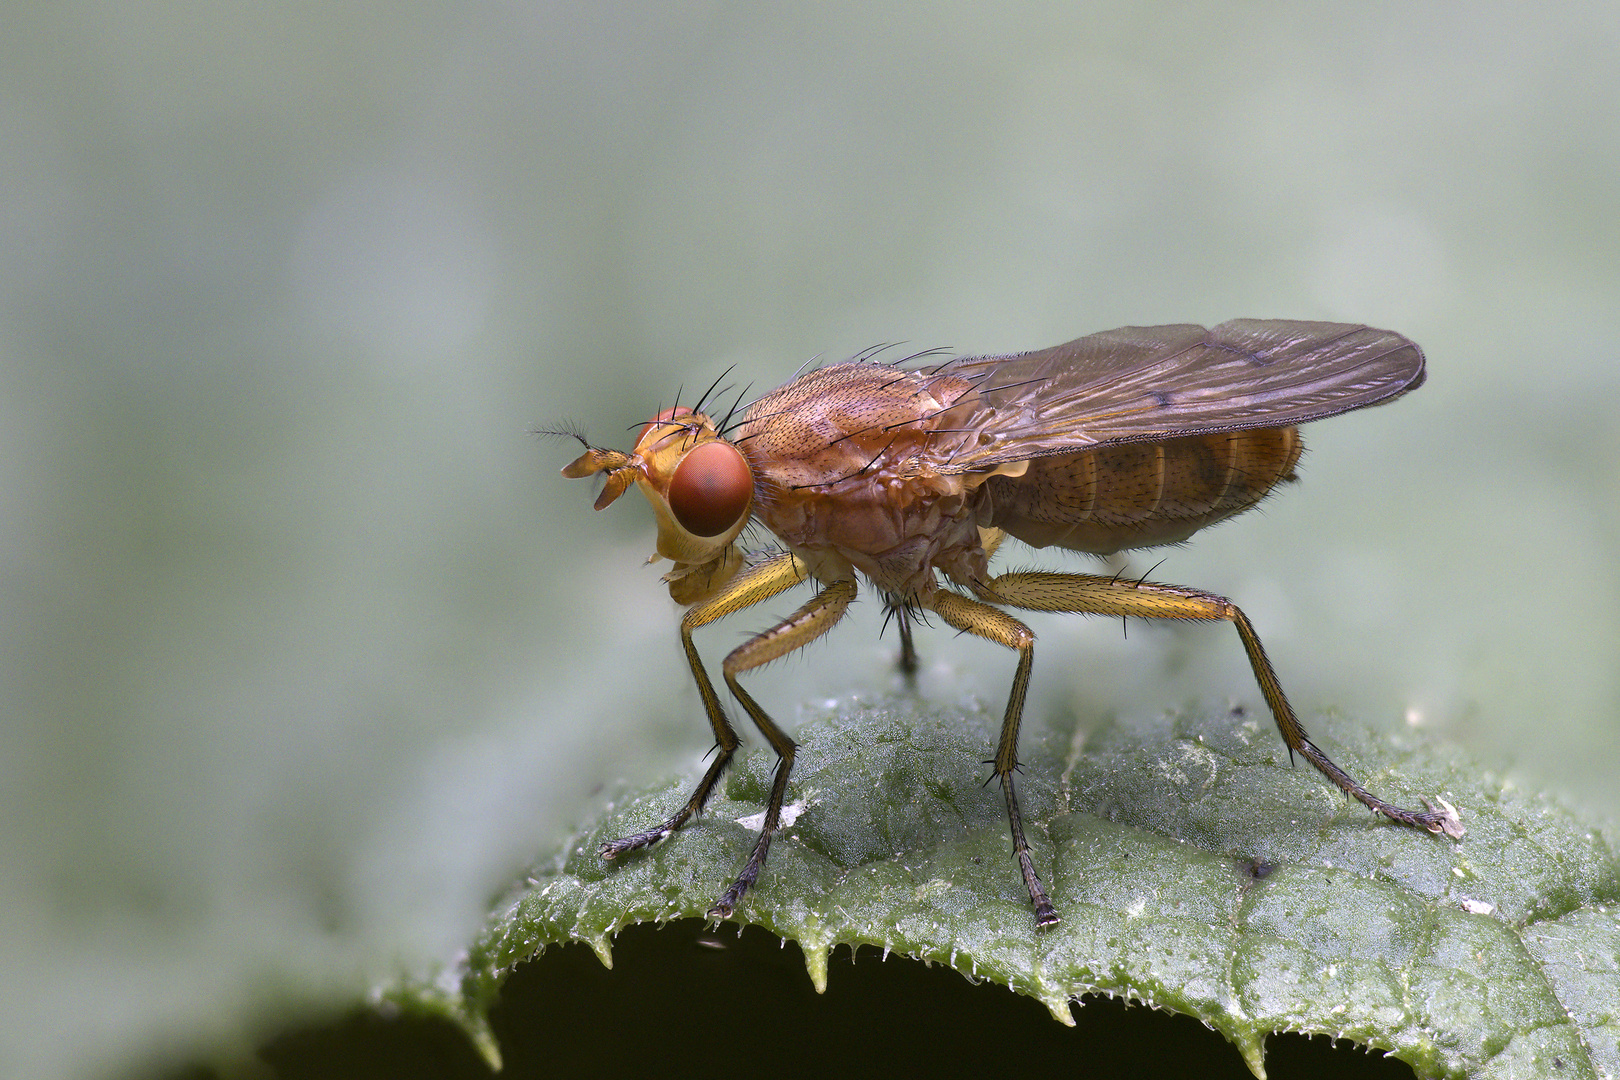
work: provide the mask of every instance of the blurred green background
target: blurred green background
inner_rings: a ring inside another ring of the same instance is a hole
[[[1620,510],[1620,6],[1589,4],[396,4],[65,3],[5,5],[0,51],[0,687],[0,1073],[99,1076],[263,1035],[286,1010],[352,1000],[373,982],[450,956],[477,923],[490,891],[591,809],[596,788],[690,764],[709,744],[651,552],[651,517],[635,498],[593,515],[589,487],[556,474],[576,449],[527,432],[569,418],[611,446],[662,402],[736,364],[737,378],[765,390],[812,356],[838,359],[881,341],[986,353],[1038,348],[1116,325],[1274,316],[1397,327],[1427,349],[1431,380],[1409,400],[1314,427],[1302,485],[1185,548],[1137,555],[1137,568],[1234,597],[1254,619],[1308,725],[1329,705],[1392,728],[1411,722],[1600,814],[1620,810]],[[1233,633],[1042,618],[1031,718],[1160,711],[1192,699],[1260,701]],[[894,646],[870,597],[849,628],[754,680],[762,700],[791,725],[795,702],[889,688]],[[925,631],[925,695],[973,689],[1000,706],[1013,665],[998,649]],[[796,595],[706,634],[710,656],[803,599]]]

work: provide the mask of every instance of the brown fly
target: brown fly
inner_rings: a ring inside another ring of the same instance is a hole
[[[606,859],[663,841],[703,808],[740,743],[692,641],[695,630],[814,578],[819,592],[793,614],[729,652],[721,666],[726,685],[779,756],[759,838],[741,873],[708,913],[725,919],[755,882],[777,831],[796,746],[738,681],[741,674],[810,644],[844,616],[864,575],[899,616],[902,666],[915,666],[908,615],[930,611],[951,626],[1018,651],[1018,663],[993,765],[1006,800],[1014,851],[1040,928],[1060,921],[1031,860],[1014,786],[1018,733],[1032,665],[1034,634],[1003,608],[1154,618],[1220,620],[1234,624],[1283,740],[1346,793],[1396,822],[1458,838],[1464,833],[1454,809],[1442,800],[1422,811],[1396,807],[1369,792],[1313,744],[1298,721],[1246,615],[1226,598],[1180,586],[1068,572],[991,573],[989,560],[1005,537],[1099,555],[1183,541],[1198,530],[1251,508],[1293,472],[1303,446],[1296,425],[1394,399],[1423,383],[1425,359],[1416,344],[1393,332],[1355,325],[1239,320],[1208,329],[1191,325],[1117,329],[1037,352],[906,368],[862,360],[814,369],[753,402],[734,425],[694,408],[668,408],[644,426],[631,453],[591,446],[562,472],[567,478],[607,474],[596,508],[608,506],[634,482],[649,500],[658,523],[657,555],[674,562],[665,578],[674,599],[687,607],[680,637],[719,750],[687,803],[653,829],[603,844]],[[769,528],[784,550],[745,556],[737,541],[750,520]]]

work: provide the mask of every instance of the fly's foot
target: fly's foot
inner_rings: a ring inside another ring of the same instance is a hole
[[[671,836],[679,826],[667,822],[650,830],[602,843],[598,850],[601,858],[605,860],[611,860],[624,853],[656,845]]]
[[[1035,870],[1027,848],[1022,846],[1020,834],[1020,846],[1015,852],[1034,911],[1037,929],[1044,931],[1059,924],[1061,920],[1050,900]]]
[[[1391,804],[1366,790],[1307,738],[1290,712],[1283,714],[1287,722],[1278,721],[1292,752],[1296,751],[1345,793],[1370,809],[1397,823],[1459,840],[1466,834],[1456,808],[1438,796],[1434,802],[1424,798],[1425,811],[1412,810]],[[1290,728],[1296,734],[1289,736]]]
[[[1452,804],[1438,796],[1434,802],[1424,797],[1422,801],[1427,810],[1421,812],[1394,806],[1381,800],[1362,798],[1371,808],[1398,823],[1448,837],[1453,840],[1459,840],[1466,834],[1458,813]]]
[[[1460,840],[1465,834],[1465,829],[1461,824],[1459,815],[1455,807],[1446,800],[1437,796],[1433,803],[1426,798],[1422,800],[1428,812],[1420,815],[1414,815],[1416,819],[1415,823],[1432,832],[1445,835],[1454,840]]]
[[[750,888],[755,884],[766,860],[773,833],[767,830],[761,834],[751,855],[741,873],[707,912],[708,917],[716,920],[729,918]]]
[[[759,867],[750,864],[736,881],[732,883],[711,908],[706,912],[709,918],[719,920],[730,918],[745,894],[757,878]]]
[[[734,883],[715,903],[706,913],[708,918],[714,920],[724,920],[730,918],[741,899],[743,892]]]

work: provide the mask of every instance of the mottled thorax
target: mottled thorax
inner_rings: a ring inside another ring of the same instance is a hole
[[[751,408],[732,439],[748,458],[756,479],[756,515],[789,546],[803,553],[813,569],[854,566],[891,594],[913,597],[933,591],[936,567],[960,564],[963,554],[954,549],[978,544],[973,488],[980,478],[941,474],[927,463],[949,459],[955,447],[969,436],[950,427],[945,412],[973,388],[967,379],[853,362],[816,370],[764,397]]]

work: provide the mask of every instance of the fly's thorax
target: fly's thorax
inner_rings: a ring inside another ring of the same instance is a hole
[[[941,422],[944,412],[973,388],[964,378],[903,370],[870,363],[847,363],[814,370],[761,398],[749,408],[735,434],[736,444],[745,452],[761,483],[780,491],[830,486],[880,471],[898,475],[915,470],[927,459],[943,460],[962,436]]]
[[[747,456],[756,477],[756,517],[813,566],[854,567],[891,594],[913,596],[932,591],[941,558],[954,564],[963,558],[946,554],[978,540],[971,479],[937,471],[965,436],[941,420],[951,405],[972,389],[966,380],[869,364],[843,364],[814,371],[759,400],[737,428],[736,444]]]
[[[941,416],[972,387],[966,380],[866,363],[848,363],[815,370],[759,399],[749,410],[736,430],[735,443],[745,454],[756,478],[757,515],[788,543],[828,543],[841,518],[851,531],[837,542],[879,551],[900,541],[910,531],[901,523],[919,505],[961,494],[962,481],[935,471],[963,436],[942,427]]]

